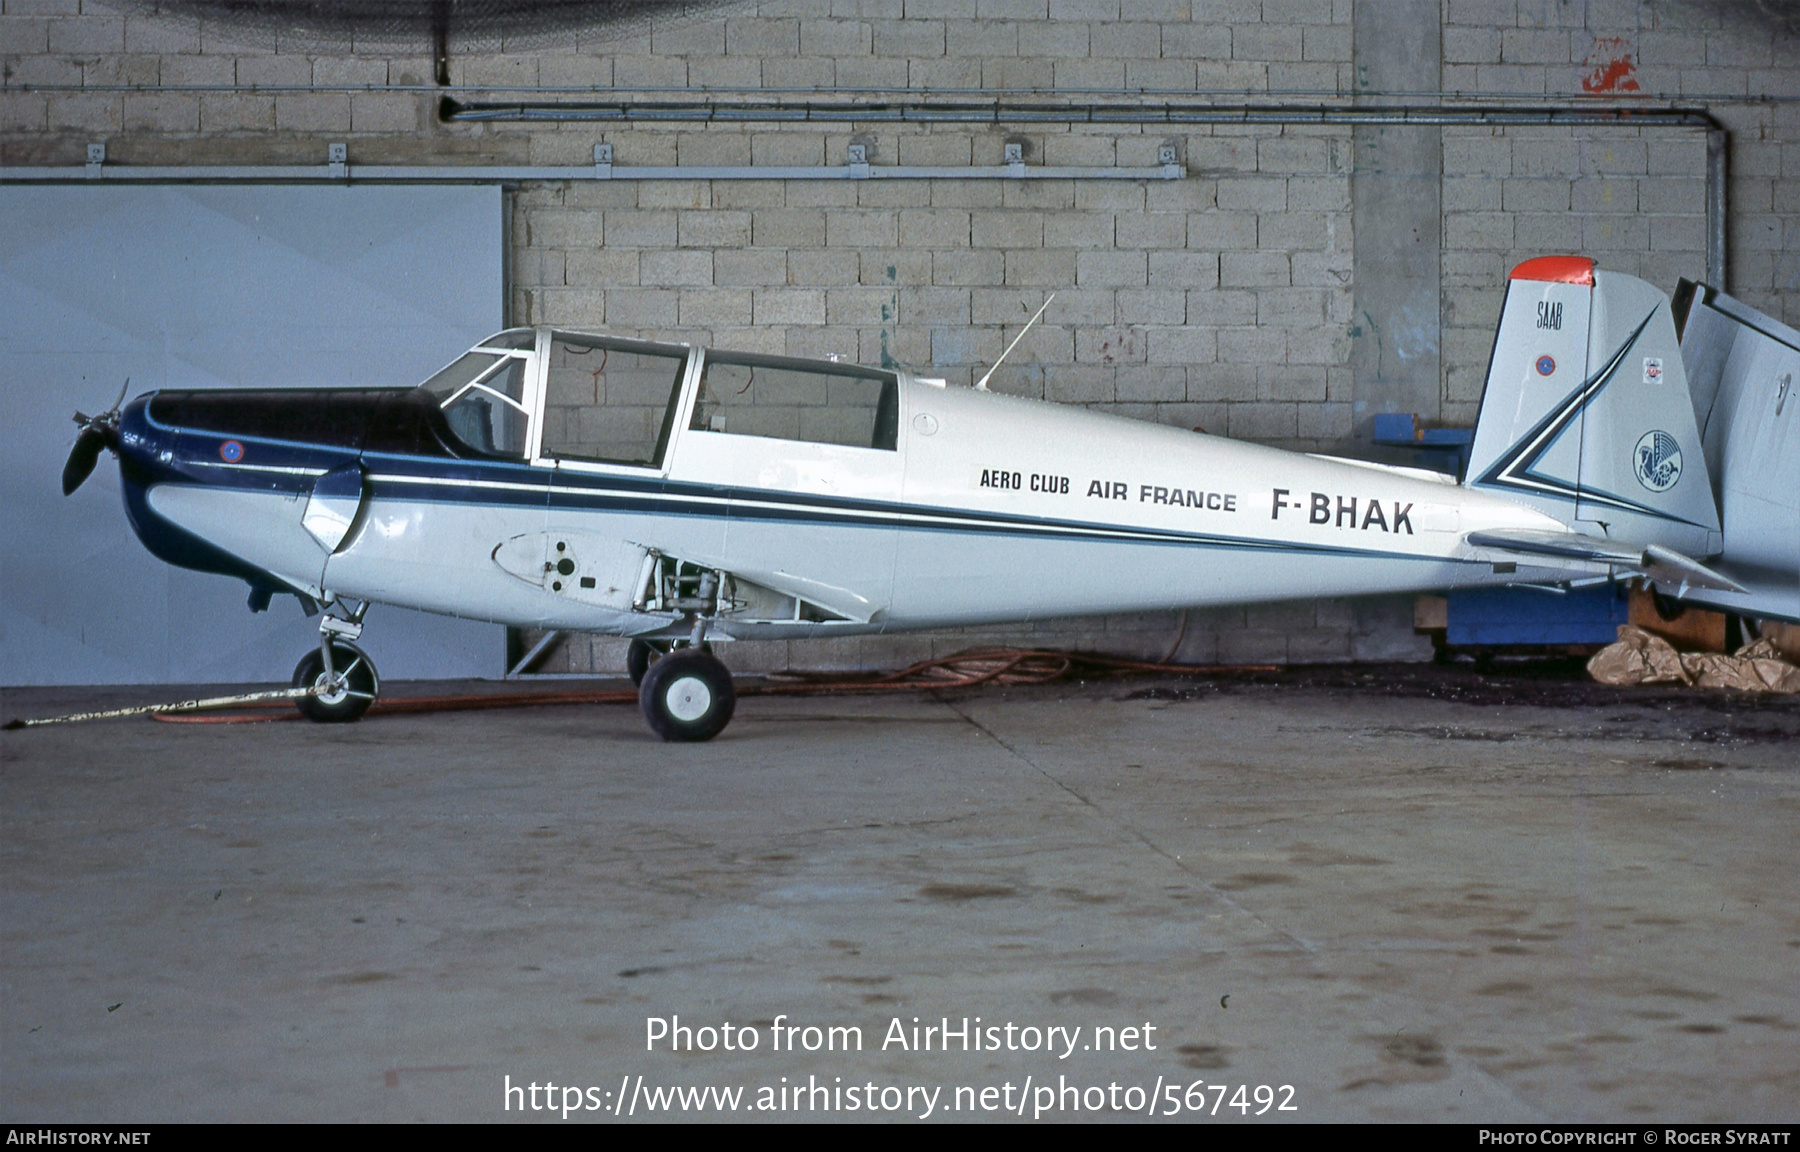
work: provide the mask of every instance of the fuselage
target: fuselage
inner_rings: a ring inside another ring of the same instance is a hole
[[[1533,576],[1464,542],[1471,530],[1561,528],[1544,513],[1427,473],[1305,455],[1049,403],[943,386],[902,373],[543,331],[498,336],[417,389],[160,392],[133,400],[120,419],[126,506],[140,538],[165,561],[242,578],[264,590],[383,603],[515,625],[630,635],[676,634],[683,614],[659,593],[659,573],[713,569],[731,582],[714,632],[751,639],[931,628],[1090,614],[1517,583]],[[668,393],[642,394],[652,376]],[[1567,564],[1544,578],[1568,580]]]

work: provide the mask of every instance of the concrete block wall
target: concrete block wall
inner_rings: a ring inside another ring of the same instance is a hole
[[[1442,89],[1494,98],[1580,97],[1617,105],[1654,97],[1708,109],[1731,132],[1729,291],[1790,324],[1800,322],[1800,196],[1785,190],[1781,176],[1794,173],[1800,132],[1800,21],[1775,6],[1699,1],[1442,0]],[[1705,135],[1697,130],[1499,128],[1444,131],[1443,416],[1448,424],[1472,421],[1504,287],[1497,278],[1510,261],[1553,249],[1592,253],[1604,267],[1638,275],[1671,292],[1679,278],[1703,279]]]
[[[522,190],[514,204],[515,319],[767,352],[848,358],[974,383],[1051,292],[1057,299],[989,386],[1004,391],[1313,452],[1339,445],[1351,435],[1349,130],[1317,127],[1213,129],[1172,136],[1110,126],[1019,131],[873,126],[858,133],[737,125],[608,132],[616,164],[753,163],[759,153],[806,163],[839,163],[853,137],[876,163],[1000,164],[1006,143],[1022,143],[1030,163],[1151,166],[1161,145],[1175,144],[1190,173],[1183,181],[1045,180],[659,182],[551,185]],[[1049,646],[1154,658],[1194,661],[1315,661],[1428,656],[1401,601],[1322,601],[1190,613],[1184,628],[1175,614],[1070,620],[932,635],[730,645],[724,655],[736,670],[897,666],[977,645]],[[623,665],[623,642],[577,637],[543,665],[545,671],[614,671]]]
[[[1478,411],[1509,268],[1530,255],[1567,252],[1591,255],[1603,269],[1637,275],[1671,293],[1681,278],[1705,279],[1706,220],[1705,215],[1706,136],[1703,129],[1505,127],[1443,130],[1441,301],[1442,394],[1439,418],[1447,425],[1473,425]]]
[[[840,165],[853,140],[878,164],[993,165],[1016,142],[1030,164],[1151,166],[1161,145],[1175,144],[1189,173],[1184,180],[550,183],[519,188],[512,218],[513,318],[803,355],[831,353],[972,381],[1050,291],[1058,300],[994,382],[995,388],[1298,449],[1356,451],[1359,395],[1352,349],[1369,335],[1356,314],[1352,133],[1322,126],[1153,130],[1121,125],[440,123],[424,43],[279,33],[174,17],[124,0],[0,0],[0,164],[80,164],[85,144],[103,140],[116,163],[320,163],[328,141],[348,141],[352,162],[587,164],[595,142],[613,143],[617,165]],[[851,89],[1126,94],[1309,103],[1336,96],[1390,99],[1359,72],[1354,0],[775,0],[687,7],[624,27],[451,46],[457,96],[565,99],[570,89],[633,90],[648,100],[695,90]],[[1440,0],[1437,10],[1440,93],[1517,101],[1681,99],[1706,106],[1733,130],[1731,289],[1757,306],[1800,324],[1800,198],[1782,178],[1800,163],[1800,74],[1793,29],[1756,6],[1697,0]],[[1544,251],[1581,250],[1666,288],[1703,270],[1703,137],[1691,130],[1503,128],[1442,131],[1438,315],[1422,319],[1438,355],[1439,384],[1413,400],[1421,414],[1453,424],[1472,421],[1508,267]],[[1190,614],[1179,658],[1236,660],[1424,656],[1400,601],[1323,602]],[[1172,615],[1052,623],[972,634],[739,648],[746,666],[896,665],[920,654],[996,640],[1162,655],[1178,629]],[[617,668],[617,643],[584,640],[560,660],[563,669]]]
[[[1309,450],[1331,445],[1348,433],[1347,327],[1350,317],[1347,131],[1290,127],[1177,138],[1196,170],[1180,181],[1038,180],[621,182],[548,185],[521,190],[515,203],[515,319],[767,352],[847,358],[974,383],[1051,292],[1056,301],[990,384],[994,389]],[[637,149],[716,154],[767,132],[733,125],[708,131],[633,132]],[[878,157],[932,151],[935,135],[949,136],[966,163],[975,151],[1001,152],[1002,136],[974,139],[960,126],[954,133],[864,134]],[[1110,132],[1087,151],[1142,164],[1167,137]],[[1083,139],[1040,133],[1023,138],[1032,154],[1052,155]],[[813,138],[814,154],[842,153],[846,136]]]

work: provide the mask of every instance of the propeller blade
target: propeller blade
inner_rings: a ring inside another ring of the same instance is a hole
[[[73,419],[82,428],[71,450],[62,474],[62,487],[65,497],[74,493],[93,472],[101,451],[108,449],[117,452],[119,445],[118,424],[121,406],[129,387],[129,377],[127,377],[115,402],[110,410],[91,417],[79,411],[75,412]]]
[[[70,495],[81,486],[94,470],[101,452],[109,446],[106,431],[100,428],[89,426],[80,433],[68,457],[62,475],[62,488],[65,496]]]

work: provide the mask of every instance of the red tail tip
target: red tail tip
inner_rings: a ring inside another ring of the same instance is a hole
[[[1544,256],[1522,262],[1511,271],[1509,279],[1575,284],[1590,286],[1594,284],[1595,262],[1590,258],[1574,256]]]

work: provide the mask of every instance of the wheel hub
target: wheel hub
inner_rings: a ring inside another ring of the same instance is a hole
[[[705,716],[712,706],[713,698],[711,690],[702,679],[692,676],[683,676],[673,682],[665,692],[665,700],[669,714],[680,721],[691,723]]]
[[[335,705],[343,703],[349,696],[348,680],[346,676],[321,673],[315,681],[314,686],[317,690],[316,699],[327,705]]]

